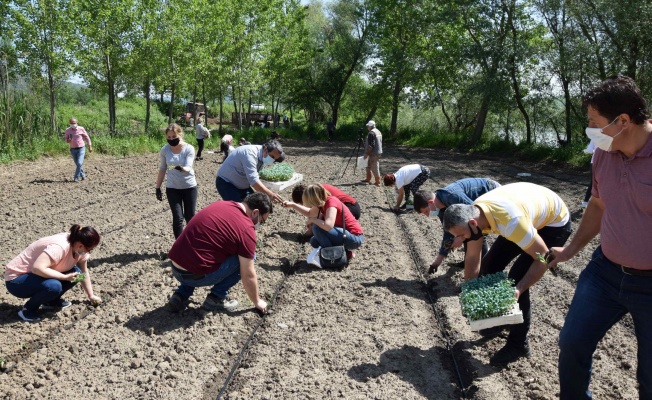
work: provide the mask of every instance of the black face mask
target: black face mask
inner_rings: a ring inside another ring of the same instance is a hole
[[[168,139],[167,141],[170,146],[176,146],[180,143],[180,139],[178,138],[174,138],[176,139]]]
[[[470,238],[467,239],[463,242],[466,243],[470,241],[475,241],[480,239],[484,237],[483,236],[482,229],[479,228],[479,226],[477,226],[478,231],[474,233],[472,226],[468,222],[468,226],[470,230],[471,234]]]

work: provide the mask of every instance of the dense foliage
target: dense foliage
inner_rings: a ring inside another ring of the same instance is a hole
[[[260,178],[264,180],[274,182],[285,181],[290,180],[293,176],[295,172],[294,168],[288,163],[284,162],[275,164],[260,171]]]
[[[482,276],[478,278],[466,281],[461,285],[462,291],[460,297],[460,301],[463,314],[472,321],[501,316],[509,313],[516,302],[515,294],[513,285],[514,281],[508,278],[504,272],[498,272],[498,273]]]
[[[72,111],[63,106],[89,99],[71,97],[64,83],[72,77],[79,78],[102,103],[102,119],[79,122],[113,135],[149,132],[177,119],[186,102],[209,103],[209,113],[240,128],[239,117],[232,121],[229,111],[239,113],[255,111],[254,104],[262,104],[265,112],[287,114],[292,121],[305,120],[310,135],[323,132],[329,117],[337,126],[336,137],[354,140],[355,130],[339,131],[344,124],[359,125],[374,118],[388,141],[477,149],[494,140],[509,146],[523,143],[568,146],[587,141],[582,133],[586,120],[580,107],[581,95],[604,78],[619,73],[634,77],[648,98],[652,93],[652,36],[645,31],[652,14],[652,3],[647,0],[633,0],[623,3],[601,0],[399,0],[314,0],[306,6],[299,0],[69,0],[11,0],[0,5],[0,129],[1,153],[16,143],[28,128],[30,141],[47,140],[60,133]],[[121,97],[145,99],[144,112],[134,122],[133,116],[120,114]],[[40,100],[26,107],[15,107],[13,102],[26,94]],[[157,98],[167,121],[156,118],[152,101]]]

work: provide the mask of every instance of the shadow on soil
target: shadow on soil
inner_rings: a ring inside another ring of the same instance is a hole
[[[163,252],[157,253],[134,253],[118,254],[107,257],[101,258],[92,258],[89,262],[89,267],[91,268],[96,267],[103,264],[118,264],[121,266],[125,266],[129,264],[134,262],[148,260],[152,259],[156,259],[160,261],[167,259],[167,253]]]
[[[125,323],[125,326],[133,331],[140,331],[150,335],[156,335],[179,329],[186,329],[191,327],[197,322],[207,317],[211,312],[203,310],[199,308],[189,308],[178,313],[173,313],[167,309],[167,305],[163,305],[139,316],[135,316]],[[230,316],[237,316],[256,311],[250,308],[227,313]]]

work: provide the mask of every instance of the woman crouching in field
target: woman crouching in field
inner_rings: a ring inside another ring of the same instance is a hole
[[[294,209],[308,218],[308,223],[312,224],[313,237],[309,241],[313,248],[343,245],[347,251],[347,256],[349,260],[354,257],[352,250],[359,248],[364,240],[363,230],[348,208],[336,197],[331,195],[322,185],[314,184],[305,188],[302,197],[302,205],[287,201],[283,203],[284,207]],[[342,218],[342,211],[344,216],[346,238],[343,237]]]
[[[77,225],[73,225],[68,233],[65,232],[42,238],[31,244],[24,250],[5,267],[5,278],[7,290],[13,295],[19,298],[30,298],[18,313],[22,320],[32,322],[40,320],[40,309],[57,311],[70,306],[71,303],[62,299],[62,295],[73,287],[76,283],[80,282],[90,301],[95,305],[101,303],[101,298],[93,293],[92,285],[87,266],[89,254],[100,242],[100,236],[94,228]],[[84,274],[82,280],[79,273]]]

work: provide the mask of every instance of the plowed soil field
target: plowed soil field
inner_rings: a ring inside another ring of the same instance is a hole
[[[362,208],[361,224],[367,240],[344,271],[323,271],[304,262],[310,248],[301,235],[305,218],[279,206],[258,232],[257,269],[261,292],[272,306],[265,318],[256,313],[239,283],[230,294],[242,304],[236,313],[210,313],[199,308],[209,289],[197,289],[189,309],[179,314],[169,313],[164,306],[177,284],[165,259],[173,241],[168,202],[157,202],[154,193],[158,154],[117,158],[91,154],[84,164],[89,178],[82,183],[73,183],[74,162],[66,157],[3,165],[0,171],[2,196],[1,264],[5,264],[37,238],[69,230],[72,223],[95,226],[103,237],[90,262],[95,291],[105,300],[98,308],[92,308],[78,286],[65,295],[74,304],[60,313],[50,313],[39,323],[23,323],[16,315],[24,301],[0,289],[0,357],[6,360],[0,379],[0,395],[4,399],[387,399],[552,399],[558,397],[557,341],[580,271],[584,268],[597,241],[561,269],[558,277],[547,274],[532,288],[533,318],[530,340],[532,356],[501,369],[489,366],[489,357],[504,344],[505,335],[488,340],[471,331],[457,301],[463,270],[449,265],[462,259],[462,252],[454,252],[436,274],[427,276],[428,265],[434,260],[443,231],[439,221],[408,212],[397,215],[389,211],[390,190],[359,184],[363,172],[353,170],[355,157],[345,171],[352,149],[347,145],[284,141],[287,158],[308,183],[330,182],[357,198]],[[381,162],[381,172],[393,172],[405,164],[419,163],[430,167],[432,178],[422,187],[434,190],[464,177],[490,177],[504,184],[524,180],[547,186],[561,195],[573,213],[575,228],[581,216],[580,202],[589,179],[588,171],[577,171],[519,161],[494,159],[434,150],[388,146]],[[601,342],[595,356],[592,390],[597,399],[636,399],[636,341],[629,317],[612,329]],[[221,154],[208,154],[195,165],[199,188],[198,210],[219,199],[214,184]],[[280,194],[289,199],[288,188]]]

